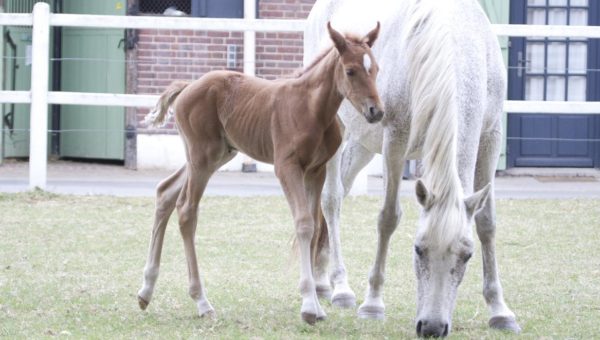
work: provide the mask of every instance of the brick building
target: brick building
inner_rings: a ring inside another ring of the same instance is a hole
[[[137,77],[137,84],[130,90],[140,94],[158,94],[174,80],[195,80],[211,70],[221,70],[225,69],[243,71],[243,32],[230,32],[171,30],[145,30],[138,30],[138,44],[134,52]],[[302,67],[303,47],[302,33],[286,32],[268,33],[256,32],[256,60],[255,67],[257,76],[268,79],[274,79],[288,76],[298,69]],[[257,19],[305,19],[316,0],[257,0]],[[148,109],[138,109],[138,122],[142,120]],[[151,133],[143,125],[139,125],[138,133]],[[170,124],[167,128],[172,131],[161,130],[161,133],[177,133]],[[140,15],[149,15],[143,12],[143,6],[140,10]]]

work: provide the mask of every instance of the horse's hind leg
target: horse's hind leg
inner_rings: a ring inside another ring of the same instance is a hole
[[[328,227],[329,239],[329,247],[325,247],[322,253],[318,254],[315,266],[315,274],[317,282],[317,288],[324,296],[331,280],[334,289],[331,298],[332,304],[339,307],[347,308],[356,306],[356,299],[355,294],[348,284],[346,268],[342,257],[339,219],[343,197],[349,192],[353,182],[360,170],[373,158],[374,154],[355,141],[348,141],[344,148],[340,148],[327,164],[327,173],[322,198],[322,209]],[[331,259],[330,278],[327,278],[327,258]]]
[[[495,244],[495,238],[496,222],[494,192],[492,189],[484,208],[475,216],[477,233],[482,245],[483,269],[483,294],[491,314],[489,322],[490,327],[494,328],[510,330],[514,332],[520,332],[520,328],[516,321],[514,313],[509,309],[504,300],[503,296],[503,292],[498,273],[496,261]],[[489,183],[493,183],[496,166],[501,143],[501,135],[498,129],[490,134],[485,134],[480,143],[475,175],[474,191],[476,192]]]
[[[164,180],[157,186],[155,216],[147,261],[144,270],[144,279],[142,288],[138,291],[138,302],[141,309],[145,309],[151,300],[154,288],[159,272],[161,253],[165,231],[170,216],[176,204],[177,198],[182,187],[185,182],[185,165],[176,172]]]
[[[388,135],[386,130],[384,135],[383,152],[383,156],[385,164],[384,173],[384,186],[385,192],[384,205],[379,215],[378,223],[377,227],[378,241],[375,261],[369,274],[369,285],[366,294],[365,300],[358,309],[358,316],[361,318],[376,319],[383,319],[385,316],[385,306],[383,302],[383,287],[387,254],[390,239],[398,224],[402,215],[399,199],[399,191],[404,164],[404,158],[406,144],[399,140]]]

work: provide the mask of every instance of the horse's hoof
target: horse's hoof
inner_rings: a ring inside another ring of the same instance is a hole
[[[317,318],[316,314],[307,312],[302,312],[301,315],[303,321],[311,325],[314,325],[316,322],[318,318]]]
[[[149,302],[144,299],[140,296],[138,295],[137,297],[139,306],[141,310],[145,310],[149,304]]]
[[[333,305],[340,308],[354,308],[356,305],[356,299],[355,295],[351,292],[340,292],[342,293],[335,294],[333,295],[332,300],[331,299]]]
[[[509,316],[493,316],[489,321],[489,327],[502,330],[507,330],[516,333],[521,333],[521,328],[517,323],[515,317]]]
[[[316,292],[319,299],[323,299],[329,301],[331,301],[331,295],[332,293],[330,287],[326,286],[317,286],[316,288]]]
[[[385,318],[385,310],[384,308],[380,306],[366,305],[367,306],[363,305],[359,308],[358,313],[358,317],[362,319],[380,320],[384,320]]]

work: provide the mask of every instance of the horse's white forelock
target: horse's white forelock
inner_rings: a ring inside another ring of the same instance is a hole
[[[408,67],[409,96],[411,113],[411,133],[409,139],[408,150],[422,148],[423,164],[424,169],[423,181],[434,196],[434,206],[428,214],[428,229],[423,231],[429,242],[436,243],[439,249],[444,249],[463,232],[464,220],[463,193],[457,169],[457,102],[456,77],[453,61],[455,50],[455,43],[449,27],[450,23],[445,6],[446,1],[428,0],[409,0],[409,12],[402,36]]]

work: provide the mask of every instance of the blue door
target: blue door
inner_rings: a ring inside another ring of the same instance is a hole
[[[599,41],[595,39],[528,37],[526,38],[511,38],[509,61],[509,99],[516,100],[570,101],[600,101],[600,78]],[[509,167],[600,167],[600,111],[599,115],[569,114],[561,115],[508,113],[508,138],[507,159]],[[510,23],[515,24],[560,25],[600,25],[600,1],[594,0],[512,0]]]

